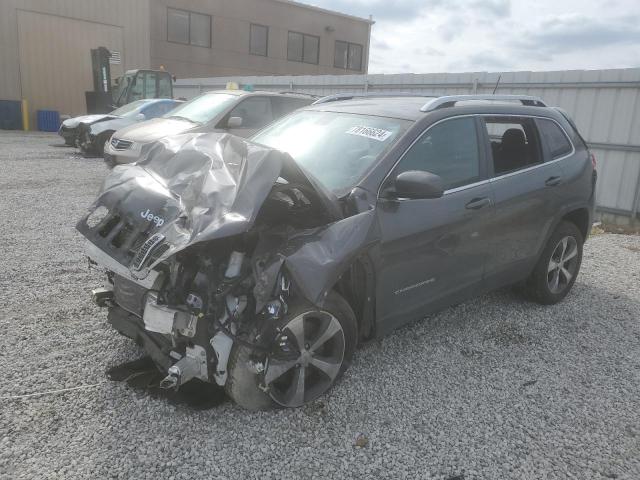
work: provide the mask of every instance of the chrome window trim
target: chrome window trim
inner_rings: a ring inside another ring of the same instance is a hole
[[[571,152],[561,157],[529,167],[504,174],[496,177],[492,177],[481,181],[446,190],[444,191],[443,196],[486,184],[519,174],[528,172],[546,165],[558,162],[572,156],[576,153],[575,145],[562,125],[553,118],[537,115],[500,114],[483,113],[479,114],[472,114],[458,115],[442,119],[431,125],[414,140],[405,150],[386,175],[378,188],[377,199],[381,199],[380,194],[383,186],[397,166],[404,158],[407,153],[430,129],[443,122],[454,119],[470,117],[494,117],[537,118],[554,122],[561,130],[569,142],[572,148]],[[411,200],[407,199],[399,198],[398,201]]]

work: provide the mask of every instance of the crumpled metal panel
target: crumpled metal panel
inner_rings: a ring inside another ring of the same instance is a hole
[[[252,225],[261,206],[280,174],[286,154],[251,143],[227,134],[185,134],[166,139],[145,150],[141,159],[136,164],[116,167],[105,180],[99,196],[78,224],[77,229],[90,241],[121,263],[129,266],[133,258],[130,251],[124,252],[121,247],[129,241],[128,232],[141,238],[133,243],[138,247],[153,234],[163,234],[168,249],[144,271],[189,246],[197,243],[234,235],[247,231]],[[105,232],[105,224],[92,228],[87,223],[87,219],[101,206],[117,217],[113,220],[115,227],[126,230],[125,234]],[[144,279],[145,272],[140,272],[136,276]]]
[[[290,226],[274,227],[263,232],[252,258],[256,283],[254,290],[258,311],[272,298],[276,282],[283,266],[302,295],[314,304],[322,304],[328,289],[332,287],[354,258],[379,237],[373,209],[344,219],[336,198],[322,187],[287,154],[226,134],[190,134],[170,137],[145,150],[140,161],[131,165],[116,167],[106,179],[98,197],[76,228],[99,250],[129,269],[133,278],[142,281],[157,264],[191,245],[245,233],[252,227],[263,204],[277,181],[303,186],[313,197],[326,221],[324,226],[297,231]],[[148,262],[142,269],[135,268],[142,250],[159,238],[165,248]],[[109,212],[95,225],[89,219],[100,207]]]
[[[321,306],[327,293],[336,283],[352,262],[380,238],[380,232],[373,209],[361,213],[318,228],[295,232],[289,229],[263,237],[258,245],[254,254],[254,271],[256,282],[254,289],[254,296],[256,300],[256,311],[260,311],[271,297],[276,284],[278,275],[284,267],[298,290],[308,301]]]

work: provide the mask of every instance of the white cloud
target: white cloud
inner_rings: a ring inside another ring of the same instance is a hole
[[[640,67],[640,2],[633,0],[598,1],[594,0],[538,0],[534,2],[522,0],[458,0],[454,2],[443,0],[307,0],[315,5],[363,17],[372,14],[376,23],[373,27],[369,73],[419,73],[455,71],[556,70]]]

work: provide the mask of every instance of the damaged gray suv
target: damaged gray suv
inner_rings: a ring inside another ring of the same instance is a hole
[[[573,286],[581,264],[583,244],[591,227],[596,177],[594,159],[568,115],[536,98],[515,96],[389,97],[339,95],[326,98],[274,123],[248,141],[226,134],[185,134],[160,140],[137,164],[115,168],[104,183],[102,192],[76,228],[87,238],[88,258],[106,269],[107,287],[93,291],[95,302],[108,308],[108,321],[118,331],[141,345],[164,375],[161,386],[175,389],[194,379],[221,385],[238,404],[250,409],[303,406],[326,392],[349,366],[357,345],[440,309],[502,286],[521,284],[531,299],[549,305],[562,300]]]

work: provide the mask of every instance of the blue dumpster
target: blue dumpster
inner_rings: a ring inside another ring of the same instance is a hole
[[[0,129],[13,130],[22,130],[22,119],[21,102],[19,101],[0,100]]]
[[[59,112],[50,110],[37,110],[37,126],[39,131],[50,132],[57,132],[59,128],[60,124],[60,117]]]

